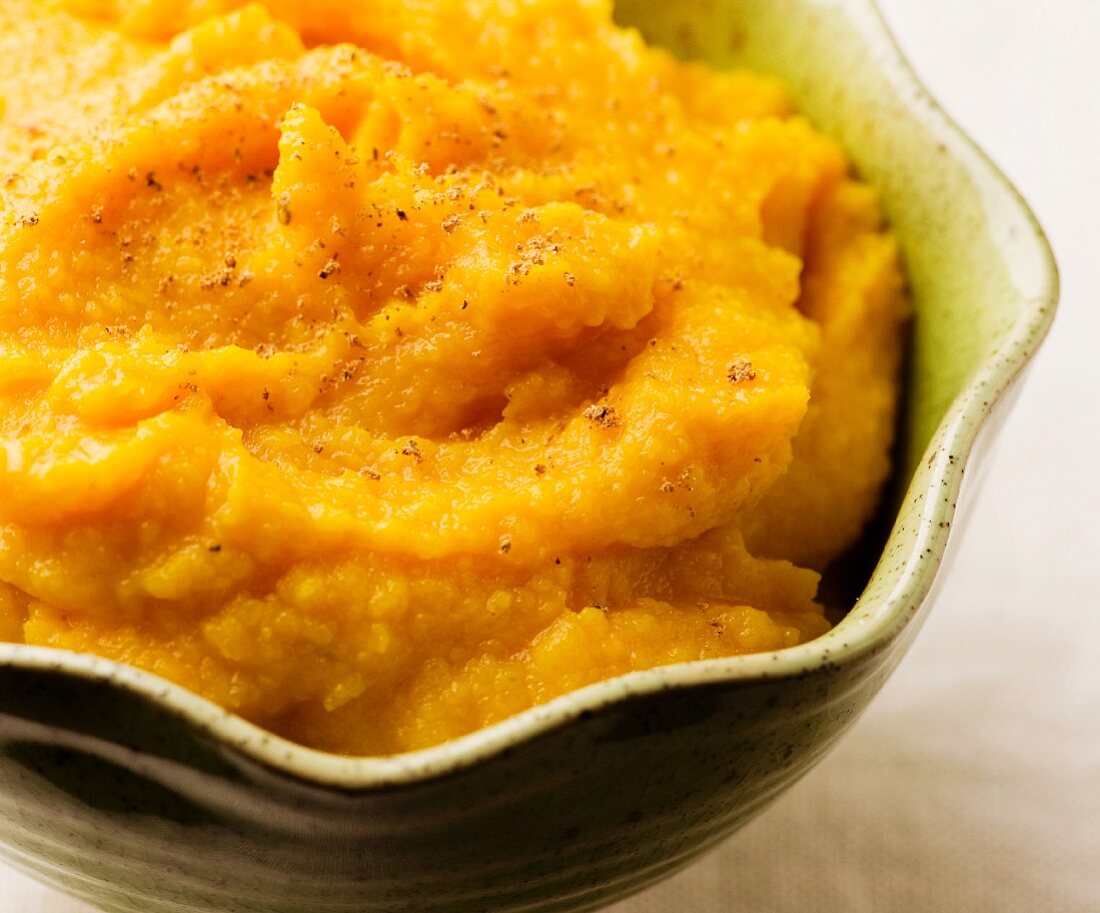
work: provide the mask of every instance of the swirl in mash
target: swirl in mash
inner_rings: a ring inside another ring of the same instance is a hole
[[[612,23],[608,4],[596,0],[256,3],[221,0],[15,0],[0,7],[0,187],[0,638],[97,653],[156,672],[294,740],[342,753],[388,753],[439,743],[601,678],[653,665],[783,647],[826,631],[815,573],[859,535],[887,473],[904,302],[894,242],[883,230],[873,193],[850,178],[840,149],[790,112],[782,90],[766,79],[678,63]]]

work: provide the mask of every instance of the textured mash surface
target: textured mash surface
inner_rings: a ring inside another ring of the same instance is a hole
[[[637,668],[793,645],[828,629],[815,595],[819,570],[861,531],[887,470],[904,304],[894,242],[882,228],[874,194],[849,178],[840,149],[790,112],[781,87],[761,78],[680,64],[611,23],[609,4],[592,0],[346,0],[241,4],[223,0],[11,0],[0,5],[0,518],[0,638],[103,654],[158,673],[292,739],[341,753],[388,753],[435,744],[602,678]]]

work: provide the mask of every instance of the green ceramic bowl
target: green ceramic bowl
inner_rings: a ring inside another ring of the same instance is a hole
[[[1016,192],[939,110],[905,64],[870,0],[623,0],[618,17],[685,55],[777,73],[788,81],[802,110],[849,149],[862,174],[879,188],[903,249],[917,309],[895,522],[873,575],[845,620],[820,640],[781,652],[665,667],[600,683],[438,748],[396,757],[352,759],[312,752],[279,739],[154,676],[91,657],[17,646],[0,647],[0,840],[9,861],[110,912],[252,911],[256,913],[457,913],[594,909],[669,874],[746,822],[816,762],[861,712],[898,662],[916,632],[940,580],[961,489],[1007,408],[1010,391],[1050,325],[1056,300],[1056,270],[1042,233]]]

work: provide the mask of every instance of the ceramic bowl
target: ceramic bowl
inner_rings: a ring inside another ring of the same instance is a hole
[[[684,55],[777,73],[788,81],[802,110],[847,147],[863,177],[878,187],[904,252],[917,312],[893,526],[869,582],[843,622],[820,640],[780,652],[670,666],[602,682],[447,745],[397,757],[351,759],[316,753],[281,740],[154,676],[92,657],[10,645],[0,648],[0,843],[13,864],[106,910],[133,913],[414,913],[592,910],[671,873],[742,825],[816,762],[858,716],[901,658],[931,604],[952,535],[960,492],[1006,410],[1012,388],[1052,321],[1057,280],[1048,245],[1024,203],[986,158],[952,125],[909,71],[870,0],[622,0],[616,15]]]

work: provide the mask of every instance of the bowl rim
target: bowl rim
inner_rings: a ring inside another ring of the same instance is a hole
[[[937,103],[903,54],[874,0],[833,0],[849,15],[851,24],[878,54],[882,72],[912,115],[956,158],[970,163],[971,177],[1012,209],[1030,231],[997,239],[1002,252],[1025,251],[1040,267],[1039,285],[1001,344],[984,359],[946,413],[925,452],[927,477],[919,520],[899,562],[885,572],[882,558],[870,581],[894,575],[883,595],[858,600],[851,613],[829,632],[804,644],[775,651],[666,665],[604,680],[561,696],[478,731],[427,749],[386,756],[349,757],[308,748],[276,735],[178,685],[134,667],[88,654],[17,644],[0,644],[0,668],[46,671],[111,684],[149,700],[207,736],[271,770],[311,785],[357,792],[418,783],[462,770],[611,704],[659,692],[711,684],[751,683],[807,675],[823,667],[842,665],[886,647],[905,626],[932,589],[947,548],[956,503],[968,459],[987,417],[1026,367],[1053,322],[1059,291],[1058,271],[1050,244],[1032,211],[1004,174]],[[905,498],[910,499],[919,479],[914,479]]]

